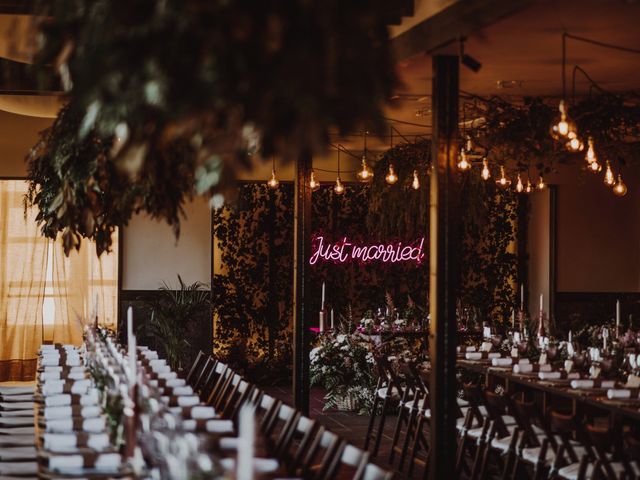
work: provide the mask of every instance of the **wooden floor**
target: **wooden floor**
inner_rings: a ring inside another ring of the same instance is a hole
[[[326,428],[339,435],[357,447],[363,448],[369,420],[367,416],[333,410],[323,411],[323,400],[324,392],[320,389],[313,388],[311,392],[310,399],[310,416],[323,424]],[[373,461],[382,467],[396,473],[395,478],[422,478],[422,471],[417,472],[411,477],[396,471],[388,462],[393,431],[395,424],[395,417],[388,417],[385,427],[385,432],[381,441],[380,451]],[[264,391],[284,402],[292,405],[292,393],[290,388],[282,387],[263,387]]]

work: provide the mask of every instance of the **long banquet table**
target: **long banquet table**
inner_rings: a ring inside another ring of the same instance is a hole
[[[589,407],[605,411],[611,416],[629,420],[640,425],[640,399],[630,400],[608,399],[606,395],[606,389],[593,389],[581,390],[571,388],[566,381],[541,380],[532,375],[514,374],[510,368],[492,366],[486,362],[479,362],[460,359],[456,362],[459,367],[485,376],[485,385],[493,386],[500,382],[508,393],[513,393],[520,390],[534,390],[540,392],[542,401],[542,411],[547,411],[547,407],[553,402],[554,398],[560,398],[571,402],[573,413],[577,413],[585,407]]]

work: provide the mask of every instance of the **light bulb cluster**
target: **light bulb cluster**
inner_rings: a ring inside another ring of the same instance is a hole
[[[267,183],[268,187],[272,189],[277,189],[280,183],[276,176],[275,169],[272,169],[272,173],[270,178]]]
[[[393,164],[389,164],[389,167],[387,175],[385,176],[385,180],[387,184],[392,185],[398,182],[398,177],[394,169],[394,168]]]
[[[361,168],[357,173],[357,177],[360,182],[367,183],[372,180],[374,175],[373,171],[369,168],[367,164],[366,155],[363,155],[362,159]]]

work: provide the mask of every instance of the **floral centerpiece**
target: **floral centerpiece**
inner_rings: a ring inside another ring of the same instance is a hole
[[[311,385],[322,385],[326,390],[324,409],[356,410],[367,413],[373,404],[374,389],[376,380],[375,373],[374,344],[357,332],[353,333],[327,333],[319,334],[317,346],[311,351]]]

